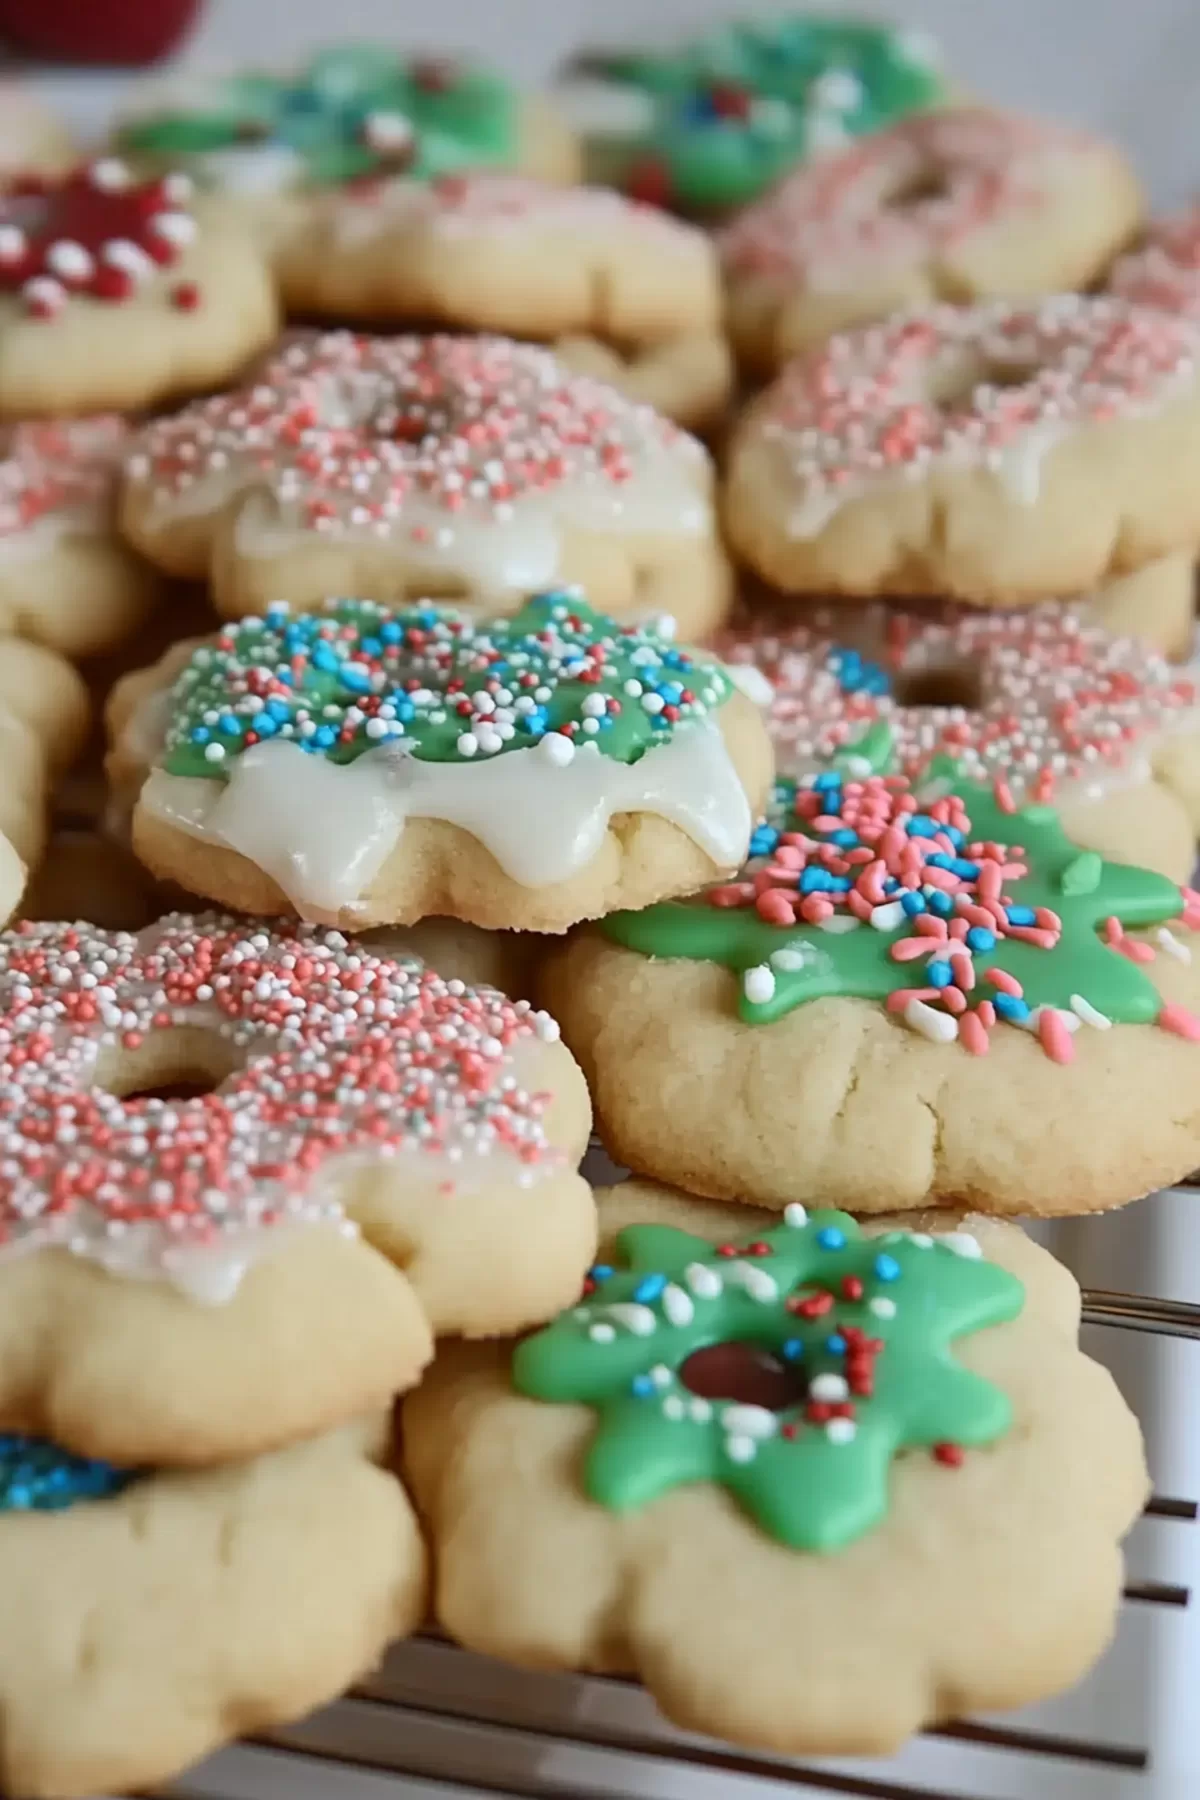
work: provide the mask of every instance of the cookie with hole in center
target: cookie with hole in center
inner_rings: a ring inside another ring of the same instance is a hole
[[[213,646],[196,649],[164,700],[150,691],[129,715],[110,763],[125,794],[151,761],[133,811],[133,848],[155,875],[240,910],[269,916],[288,911],[358,931],[443,915],[490,929],[561,932],[581,919],[690,890],[740,862],[769,783],[770,745],[757,710],[713,657],[679,647],[664,626],[622,626],[567,590],[533,597],[514,617],[483,623],[433,603],[398,609],[348,599],[302,615],[280,608],[226,627]]]
[[[247,1461],[199,1471],[119,1467],[74,1456],[46,1440],[0,1434],[0,1565],[10,1629],[0,1653],[0,1702],[6,1721],[0,1764],[6,1792],[68,1797],[153,1788],[234,1736],[290,1720],[333,1698],[373,1666],[390,1640],[419,1626],[425,1602],[425,1554],[412,1509],[388,1465],[389,1423],[376,1417]]]
[[[1200,1113],[1193,1102],[1200,1049],[1200,900],[1159,873],[1110,861],[1070,840],[1052,806],[949,773],[921,781],[832,769],[780,784],[740,877],[689,899],[613,915],[546,952],[538,988],[587,1074],[603,1142],[621,1164],[698,1193],[781,1209],[799,1196],[864,1212],[970,1203],[995,1214],[1069,1215],[1113,1207],[1180,1179],[1200,1161]]]
[[[385,339],[334,332],[289,340],[240,388],[154,421],[140,432],[127,466],[122,512],[126,537],[155,564],[177,576],[211,578],[217,611],[234,619],[284,600],[299,607],[347,594],[391,603],[434,595],[504,614],[541,586],[580,585],[595,606],[627,618],[670,613],[684,637],[701,638],[725,616],[731,597],[730,576],[715,522],[712,465],[702,446],[669,421],[588,376],[573,374],[545,348],[492,336],[403,335]]]
[[[946,598],[999,607],[1086,593],[1101,583],[1200,541],[1200,329],[1190,322],[1115,298],[1059,295],[1045,300],[917,311],[832,337],[821,349],[796,359],[750,407],[732,436],[724,498],[725,521],[734,546],[763,581],[785,593]]]
[[[1148,1486],[1137,1423],[1108,1372],[1078,1350],[1079,1290],[1068,1272],[1012,1225],[988,1219],[899,1215],[860,1227],[846,1213],[791,1206],[782,1220],[632,1181],[601,1194],[602,1252],[580,1302],[519,1345],[446,1346],[403,1412],[409,1481],[435,1547],[438,1622],[468,1648],[524,1666],[638,1675],[674,1724],[765,1750],[795,1755],[891,1753],[914,1731],[970,1711],[1025,1705],[1070,1685],[1099,1654],[1111,1635],[1123,1579],[1119,1541],[1144,1504]],[[823,1654],[812,1656],[812,1621],[819,1618]]]

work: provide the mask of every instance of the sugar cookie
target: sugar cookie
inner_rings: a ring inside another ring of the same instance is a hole
[[[829,770],[799,783],[781,782],[742,877],[684,902],[617,914],[546,955],[538,986],[586,1071],[605,1145],[622,1164],[701,1193],[779,1208],[802,1195],[872,1213],[902,1206],[972,1204],[1000,1214],[1072,1214],[1113,1206],[1180,1179],[1200,1162],[1200,1112],[1195,1103],[1200,1059],[1200,897],[1145,869],[1109,862],[1069,841],[1050,805],[1016,802],[1009,790],[945,776],[914,792],[901,777],[850,779]]]
[[[0,416],[138,409],[227,381],[248,358],[264,349],[278,329],[277,305],[267,267],[249,234],[215,212],[192,205],[190,181],[178,174],[141,182],[116,158],[103,158],[59,177],[28,177],[0,193]]]
[[[1077,130],[983,107],[968,107],[915,116],[796,171],[733,221],[719,237],[728,294],[728,325],[738,355],[750,368],[769,373],[831,335],[902,310],[942,300],[957,304],[1078,289],[1090,285],[1129,241],[1142,214],[1141,191],[1126,157],[1114,146]]]
[[[1107,1370],[1078,1351],[1079,1291],[1069,1273],[1013,1226],[987,1219],[904,1215],[860,1229],[845,1213],[790,1207],[783,1222],[632,1181],[600,1197],[604,1250],[582,1303],[518,1346],[447,1346],[404,1410],[405,1458],[436,1555],[436,1617],[469,1648],[534,1668],[636,1673],[676,1725],[784,1754],[884,1754],[925,1724],[1043,1698],[1077,1680],[1109,1640],[1121,1592],[1120,1542],[1149,1491],[1137,1424]]]
[[[553,932],[608,910],[688,891],[741,861],[770,780],[770,747],[757,711],[712,658],[680,649],[658,627],[621,627],[568,592],[534,597],[514,618],[483,624],[430,604],[397,611],[361,601],[331,601],[322,612],[292,616],[283,607],[225,628],[214,647],[197,650],[169,693],[165,736],[133,813],[133,847],[152,873],[239,910],[270,915],[288,911],[357,929],[443,914],[487,927]],[[113,762],[120,790],[126,793],[147,738],[162,733],[163,702],[150,694]]]
[[[1114,635],[1136,637],[1176,662],[1192,659],[1196,625],[1196,574],[1194,553],[1188,550],[1155,560],[1128,575],[1114,579],[1094,590],[1081,605],[1087,618]]]
[[[1054,801],[1068,836],[1082,847],[1187,881],[1194,867],[1200,816],[1200,692],[1192,679],[1132,639],[1113,637],[1061,605],[1010,612],[952,608],[908,609],[881,604],[808,608],[801,613],[760,615],[721,639],[719,651],[730,664],[761,670],[773,690],[767,717],[780,769],[791,776],[812,775],[833,761],[854,775],[895,770],[914,779],[948,769],[980,783],[1005,782],[1016,798]]]
[[[557,358],[568,369],[606,383],[634,401],[651,407],[683,428],[711,442],[725,428],[736,393],[736,376],[730,347],[724,337],[699,332],[644,349],[623,350],[595,337],[572,335],[557,339],[552,347]]]
[[[133,107],[118,131],[117,146],[137,158],[187,169],[204,188],[218,191],[250,212],[269,232],[285,237],[289,227],[305,228],[307,206],[329,188],[405,171],[421,177],[438,177],[459,169],[491,166],[521,170],[552,181],[572,182],[579,177],[579,152],[572,133],[550,103],[536,94],[521,94],[498,74],[446,57],[406,58],[385,46],[347,45],[324,49],[299,70],[288,73],[249,72],[214,78],[187,76],[135,92]]]
[[[29,86],[19,80],[0,79],[0,176],[16,176],[33,171],[61,169],[74,161],[73,146],[65,127],[43,104]]]
[[[46,848],[53,779],[70,765],[81,747],[89,725],[89,704],[83,681],[72,667],[53,652],[15,638],[0,638],[0,763],[4,769],[0,787],[0,924],[6,923],[19,905],[29,872],[37,867]]]
[[[797,360],[750,408],[732,438],[725,502],[726,522],[735,548],[767,583],[786,592],[947,597],[987,605],[1015,604],[1077,593],[1200,540],[1200,332],[1186,322],[1112,298],[1063,295],[1032,304],[997,303],[961,309],[937,307],[833,337],[821,351]]]
[[[0,425],[0,630],[27,637],[73,657],[110,648],[134,631],[149,612],[157,585],[151,572],[118,540],[114,517],[117,474],[133,431],[124,418],[111,414],[79,419]]]
[[[1109,291],[1129,301],[1149,305],[1200,322],[1200,206],[1194,206],[1178,214],[1152,221],[1140,246],[1118,261],[1110,275]]]
[[[79,925],[25,923],[0,937],[0,1077],[9,1100],[4,1146],[8,1175],[0,1202],[0,1427],[44,1433],[74,1450],[127,1464],[205,1462],[253,1453],[380,1403],[418,1377],[435,1331],[500,1331],[546,1318],[572,1294],[595,1244],[591,1192],[574,1172],[591,1120],[582,1078],[545,1015],[326,931],[268,930],[213,916],[170,915],[137,936]],[[518,1232],[533,1230],[539,1245],[498,1293],[493,1272]]]
[[[0,1776],[8,1793],[71,1796],[151,1789],[240,1732],[265,1729],[332,1699],[374,1665],[389,1640],[420,1625],[426,1596],[425,1555],[415,1519],[399,1483],[383,1466],[388,1437],[381,1423],[368,1422],[244,1463],[199,1472],[129,1471],[73,1458],[46,1441],[0,1436],[0,1569],[7,1627],[0,1655],[0,1709],[5,1717]]]
[[[729,607],[730,578],[715,526],[710,462],[701,445],[659,416],[588,377],[572,375],[545,349],[495,337],[403,336],[387,339],[331,332],[289,342],[243,390],[192,405],[143,429],[128,467],[122,522],[132,543],[171,574],[212,579],[216,607],[227,618],[265,609],[278,599],[305,606],[345,592],[383,601],[437,594],[504,611],[538,586],[579,583],[595,605],[620,613],[670,612],[684,636],[703,636]]]
[[[938,104],[948,95],[936,44],[923,34],[862,21],[804,15],[730,23],[672,50],[590,53],[576,64],[579,79],[565,81],[555,95],[585,140],[585,159],[595,178],[676,210],[708,216],[748,203],[805,157],[846,143],[916,109]]]

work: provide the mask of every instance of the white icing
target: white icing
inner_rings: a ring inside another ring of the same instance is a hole
[[[141,804],[156,817],[200,840],[238,851],[273,878],[304,918],[333,919],[359,902],[399,842],[408,818],[442,819],[470,833],[489,850],[506,874],[526,887],[544,887],[568,879],[592,860],[614,815],[646,811],[668,819],[691,837],[720,868],[737,867],[747,854],[752,821],[749,803],[716,724],[704,720],[679,724],[668,739],[631,764],[620,763],[586,742],[563,767],[535,747],[506,752],[489,762],[420,762],[401,745],[386,744],[340,766],[280,738],[254,747],[238,757],[227,782],[176,776],[156,768],[142,791]]]
[[[554,104],[575,130],[586,137],[622,139],[641,137],[652,130],[655,122],[655,101],[651,94],[630,84],[606,80],[601,77],[578,76],[561,81],[553,90]]]

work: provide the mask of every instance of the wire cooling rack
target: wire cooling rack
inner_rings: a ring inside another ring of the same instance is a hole
[[[1032,1233],[1073,1268],[1085,1291],[1085,1349],[1110,1367],[1142,1422],[1156,1491],[1126,1545],[1127,1582],[1114,1642],[1081,1686],[1055,1701],[1003,1716],[981,1716],[916,1738],[896,1759],[795,1761],[751,1754],[670,1727],[635,1682],[518,1672],[427,1635],[395,1646],[377,1674],[341,1701],[300,1723],[221,1752],[180,1779],[168,1792],[182,1800],[836,1800],[847,1795],[880,1800],[1200,1800],[1200,1609],[1192,1599],[1200,1574],[1200,1310],[1187,1296],[1200,1292],[1200,1176],[1113,1215],[1032,1226]],[[610,1167],[586,1167],[596,1181],[613,1179]]]

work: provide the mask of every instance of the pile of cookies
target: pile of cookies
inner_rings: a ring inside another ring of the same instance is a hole
[[[1200,1166],[1200,895],[1189,886],[1200,819],[1200,694],[1189,668],[1200,511],[1200,224],[1144,224],[1139,184],[1115,146],[959,99],[923,40],[878,27],[795,19],[731,28],[667,56],[589,54],[548,98],[519,95],[486,70],[362,49],[326,51],[301,70],[147,95],[98,159],[31,166],[0,187],[0,1086],[0,1571],[0,1786],[17,1797],[147,1788],[231,1737],[294,1717],[358,1680],[394,1638],[434,1620],[459,1642],[523,1666],[636,1674],[678,1724],[788,1754],[888,1752],[927,1723],[1039,1699],[1078,1679],[1108,1641],[1121,1587],[1120,1541],[1148,1493],[1139,1429],[1107,1373],[1078,1350],[1079,1288],[1019,1222],[1118,1207]],[[593,1124],[628,1178],[596,1191],[579,1172]]]

